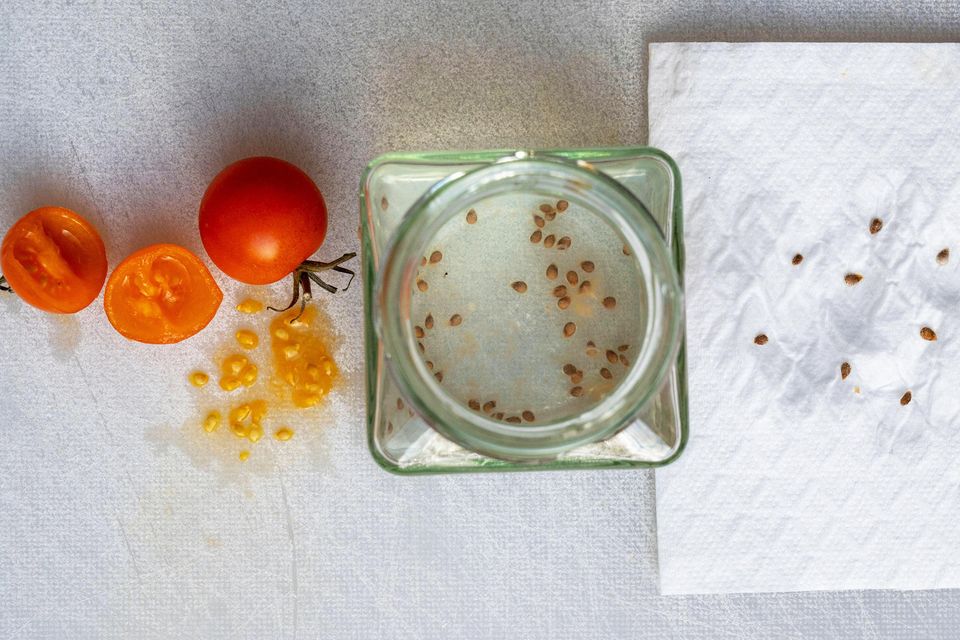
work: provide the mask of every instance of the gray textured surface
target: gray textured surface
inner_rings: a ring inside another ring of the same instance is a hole
[[[0,637],[324,637],[328,638],[573,637],[918,637],[954,637],[960,621],[960,592],[867,592],[671,597],[657,596],[652,475],[614,472],[400,479],[377,470],[364,449],[359,384],[359,290],[326,305],[344,339],[341,356],[354,383],[331,408],[335,419],[323,437],[325,462],[292,454],[280,470],[239,478],[208,469],[177,433],[155,428],[148,415],[178,416],[187,391],[155,369],[183,370],[183,358],[198,358],[205,343],[157,353],[124,345],[94,312],[64,325],[4,302],[0,325],[4,431],[0,456]],[[149,240],[170,239],[198,248],[191,220],[205,183],[225,161],[257,151],[284,155],[315,175],[336,215],[330,251],[353,243],[358,173],[371,156],[392,149],[625,144],[645,141],[645,47],[649,41],[723,39],[954,40],[960,33],[960,15],[950,2],[895,9],[893,2],[815,3],[804,9],[778,3],[494,3],[399,3],[385,1],[278,6],[201,2],[174,7],[150,1],[122,6],[39,3],[6,6],[0,19],[0,218],[3,228],[29,207],[55,200],[90,212],[109,240],[111,261]],[[75,331],[77,345],[62,344]]]

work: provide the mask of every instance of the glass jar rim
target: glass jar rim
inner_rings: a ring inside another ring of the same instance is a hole
[[[392,237],[376,281],[377,311],[374,324],[382,341],[387,367],[401,393],[436,431],[458,444],[479,453],[503,459],[551,459],[572,448],[609,437],[626,426],[659,389],[676,358],[682,338],[683,296],[679,277],[663,232],[645,206],[624,186],[584,161],[574,161],[533,152],[517,152],[490,164],[454,173],[436,183],[411,206]],[[421,254],[440,226],[483,200],[525,184],[547,184],[556,196],[591,202],[591,209],[617,228],[641,266],[648,320],[638,356],[622,382],[605,398],[578,415],[551,422],[515,426],[473,411],[446,394],[419,356],[410,316],[412,290]]]

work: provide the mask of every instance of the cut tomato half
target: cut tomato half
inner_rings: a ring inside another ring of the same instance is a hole
[[[104,299],[104,306],[109,321],[118,332],[129,339],[145,343],[164,344],[179,342],[196,334],[213,319],[222,301],[222,292],[207,268],[197,256],[183,247],[172,244],[155,244],[136,251],[117,266],[107,282]]]
[[[42,310],[55,313],[74,313],[86,307],[98,296],[106,277],[107,265],[104,244],[98,232],[85,218],[68,208],[49,206],[31,211],[14,224],[4,237],[0,253],[0,269],[6,282],[23,301]]]

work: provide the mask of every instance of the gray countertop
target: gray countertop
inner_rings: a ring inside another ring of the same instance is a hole
[[[30,207],[51,199],[94,208],[117,242],[112,261],[150,235],[158,221],[194,211],[204,186],[223,161],[262,152],[294,160],[318,180],[332,213],[331,242],[348,246],[355,236],[358,178],[367,160],[388,150],[626,145],[646,142],[646,49],[649,42],[677,40],[832,40],[951,41],[960,36],[960,8],[947,1],[904,6],[896,2],[750,2],[502,1],[474,3],[374,0],[280,4],[200,1],[177,5],[148,0],[128,3],[20,2],[6,7],[0,20],[0,189],[3,229]],[[582,638],[953,638],[960,623],[960,592],[836,592],[670,597],[658,596],[653,473],[637,471],[409,478],[392,477],[376,468],[365,451],[359,377],[354,377],[342,426],[330,433],[331,471],[295,467],[281,478],[276,499],[260,505],[278,518],[251,514],[237,520],[240,530],[264,517],[268,560],[237,589],[228,590],[230,561],[202,560],[155,538],[177,533],[160,526],[146,503],[131,509],[118,497],[115,519],[122,547],[89,538],[97,525],[78,514],[46,510],[29,468],[13,459],[32,455],[20,436],[0,449],[0,637],[67,637]],[[172,474],[177,460],[141,466],[127,454],[106,448],[90,451],[84,460],[107,496],[114,476],[128,479],[139,502],[153,472]],[[53,466],[59,451],[37,409],[0,399],[0,412],[43,439],[38,445]],[[330,304],[350,353],[359,353],[360,295]],[[83,375],[93,402],[79,413],[100,418],[107,432],[122,433],[122,415],[114,418],[88,367]],[[10,349],[0,357],[4,377],[23,361]],[[202,522],[207,503],[198,498],[192,518]],[[68,485],[45,481],[44,491],[71,491]],[[173,239],[197,246],[188,228]],[[144,438],[133,429],[130,452]],[[5,324],[3,336],[21,335]]]

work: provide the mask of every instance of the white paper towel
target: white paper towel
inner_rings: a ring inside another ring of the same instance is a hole
[[[657,515],[662,593],[884,588],[916,589],[960,586],[960,275],[960,46],[877,44],[689,44],[651,45],[649,97],[650,143],[674,155],[681,169],[685,190],[691,439],[679,462],[657,472]],[[944,247],[954,251],[947,265],[936,260]],[[936,342],[920,337],[924,325],[937,332]],[[854,287],[844,282],[850,272],[864,276]],[[869,231],[874,217],[883,221],[879,233]],[[841,363],[851,364],[850,376],[842,380]],[[758,333],[769,337],[762,347],[753,342]]]

